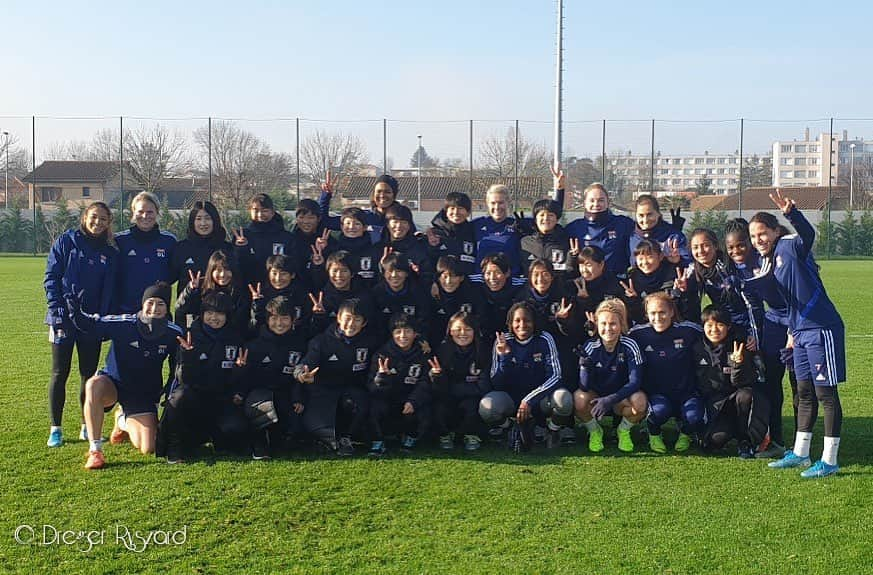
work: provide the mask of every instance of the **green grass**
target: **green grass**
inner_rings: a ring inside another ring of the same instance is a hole
[[[579,445],[554,455],[512,456],[493,446],[474,456],[428,452],[406,458],[334,460],[303,456],[262,463],[239,459],[216,459],[172,467],[134,452],[130,446],[107,446],[108,468],[99,473],[82,470],[86,445],[76,440],[75,384],[70,381],[64,423],[68,444],[54,451],[44,447],[48,429],[46,390],[50,362],[41,285],[43,258],[0,258],[2,353],[0,361],[0,445],[0,573],[276,573],[280,572],[499,573],[869,573],[871,542],[873,402],[868,385],[873,375],[873,309],[868,294],[873,268],[868,262],[823,262],[823,276],[846,322],[850,380],[841,390],[845,416],[840,474],[824,481],[802,481],[794,471],[770,471],[763,462],[700,455],[656,456],[644,451],[625,457],[610,443],[604,455],[588,456]],[[87,553],[74,545],[18,545],[12,534],[20,524],[61,529],[105,531],[103,542]],[[129,551],[115,540],[116,524],[139,531],[187,529],[187,542],[179,546],[151,546],[141,553]],[[821,452],[821,420],[814,438],[814,456]],[[787,434],[794,431],[786,411]]]

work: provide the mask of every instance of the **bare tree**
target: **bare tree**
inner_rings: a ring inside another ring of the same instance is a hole
[[[28,149],[20,145],[17,137],[11,134],[7,137],[0,137],[0,165],[5,173],[7,158],[9,175],[15,177],[22,178],[31,170],[32,164],[32,155]],[[7,154],[7,145],[8,147],[8,157]]]
[[[171,132],[159,124],[155,124],[152,128],[143,127],[130,133],[125,133],[124,144],[125,159],[137,177],[144,190],[152,192],[160,190],[161,185],[166,178],[174,174],[183,174],[191,168],[185,139],[183,135],[177,132]],[[95,144],[100,141],[95,137]]]
[[[273,154],[268,145],[253,134],[242,129],[231,121],[215,121],[212,125],[211,142],[214,197],[227,207],[239,209],[251,195],[261,192],[268,193],[285,192],[291,180],[293,158],[286,154]],[[208,128],[204,127],[195,131],[195,139],[201,150],[199,163],[203,169],[208,169],[210,137]]]
[[[327,170],[330,169],[334,178],[341,181],[353,173],[360,165],[368,162],[368,154],[365,146],[359,138],[349,134],[331,133],[317,129],[314,134],[307,137],[302,143],[300,153],[301,172],[309,177],[317,185],[321,184]]]
[[[544,146],[526,140],[523,136],[519,135],[516,152],[516,140],[515,131],[510,127],[503,138],[495,136],[490,137],[481,142],[479,148],[480,174],[484,176],[510,177],[515,175],[515,164],[518,159],[518,176],[526,176],[551,177],[549,168],[551,161],[550,155]]]

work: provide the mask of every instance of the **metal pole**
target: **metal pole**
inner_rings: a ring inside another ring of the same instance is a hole
[[[557,0],[557,31],[556,54],[556,80],[554,128],[554,153],[553,164],[556,168],[560,168],[562,157],[562,87],[563,27],[563,0]],[[553,190],[550,194],[553,199],[557,200],[557,193]]]
[[[655,142],[655,121],[653,118],[651,125],[651,141],[650,164],[650,184],[649,189],[650,193],[654,194],[654,176]]]
[[[4,130],[3,134],[5,137],[5,157],[5,188],[4,186],[5,194],[5,208],[8,209],[9,205],[9,182],[8,178],[9,160],[9,132]]]
[[[36,141],[35,116],[32,116],[32,163],[33,185],[31,197],[32,202],[33,222],[33,252],[35,256],[37,251],[36,240],[36,196],[37,182],[35,157],[36,159]]]
[[[850,168],[850,194],[849,211],[853,210],[854,182],[854,166],[855,148],[856,146],[853,142],[850,146],[851,155]],[[7,155],[8,153],[8,144],[7,146]],[[7,158],[7,167],[8,165],[8,156]],[[7,186],[8,189],[8,183]]]
[[[387,119],[383,118],[383,173],[388,173],[387,154]]]
[[[740,132],[739,155],[739,172],[738,195],[738,203],[739,217],[742,218],[742,209],[743,187],[744,187],[743,180],[744,169],[743,164],[744,160],[743,156],[744,136],[744,119],[740,117]]]
[[[124,170],[123,131],[123,117],[119,116],[120,123],[119,146],[119,162],[120,184],[120,198],[121,214],[122,224],[124,221]]]
[[[210,201],[213,201],[212,168],[212,120],[211,115],[208,119],[208,187],[209,197]]]
[[[473,120],[469,120],[469,187],[468,192],[472,200],[473,188],[473,177],[474,173],[473,154]]]
[[[518,119],[515,122],[515,182],[512,187],[512,205],[517,207],[518,203],[518,164],[519,160],[518,155],[518,146],[520,138],[518,132]]]
[[[296,186],[297,202],[299,205],[300,199],[300,120],[298,116],[295,120],[296,138],[295,143],[296,175]]]
[[[831,217],[831,206],[832,184],[832,169],[834,164],[833,137],[833,118],[830,118],[829,138],[828,173],[829,176],[828,181],[827,208],[827,222],[826,227],[827,231],[826,254],[826,258],[830,258],[832,240]]]
[[[606,122],[605,118],[602,122],[602,135],[601,158],[601,178],[600,180],[603,185],[606,186],[606,131]]]
[[[422,146],[421,142],[422,140],[422,136],[417,134],[418,142],[418,148],[417,155],[418,163],[417,194],[417,209],[420,213],[421,209],[421,180],[422,172],[421,174],[422,166]]]

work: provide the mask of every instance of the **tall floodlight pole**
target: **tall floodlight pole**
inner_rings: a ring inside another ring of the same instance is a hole
[[[5,200],[5,208],[8,209],[9,205],[9,182],[8,178],[9,168],[9,131],[3,131],[2,134],[5,138],[5,182],[4,192]]]
[[[561,165],[562,155],[562,86],[563,46],[563,0],[557,0],[557,30],[556,53],[556,71],[554,125],[554,151],[553,164],[557,168]],[[559,193],[556,189],[551,192],[553,199],[563,207],[563,197],[559,197]]]
[[[853,210],[854,184],[854,168],[855,148],[857,144],[853,143],[849,145],[851,153],[850,172],[850,194],[849,211]],[[8,151],[8,144],[7,146],[7,153]],[[7,163],[8,165],[8,158]]]
[[[422,137],[420,134],[416,136],[418,140],[417,161],[417,209],[420,213],[421,209],[421,187],[422,165]]]

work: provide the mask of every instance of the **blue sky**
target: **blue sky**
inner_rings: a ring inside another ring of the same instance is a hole
[[[381,124],[349,120],[429,121],[421,124],[391,123],[388,148],[397,166],[406,164],[420,132],[430,153],[443,157],[466,157],[466,123],[430,125],[435,120],[483,120],[480,133],[505,131],[514,119],[548,123],[553,115],[555,4],[549,0],[394,2],[245,2],[9,2],[0,3],[5,46],[14,47],[5,60],[7,87],[0,96],[0,116],[138,116],[154,118],[223,117],[263,119],[300,117],[338,122],[321,126],[358,132],[369,143],[371,156],[381,156]],[[819,2],[590,2],[567,0],[565,10],[565,120],[723,120],[741,117],[774,120],[873,117],[867,68],[872,48],[866,37],[873,10],[867,3],[842,2],[838,10]],[[669,124],[658,130],[657,147],[668,152],[695,149],[734,150],[738,136],[736,124]],[[765,149],[772,137],[799,137],[808,124],[814,133],[828,124],[801,121],[747,124],[747,147]],[[39,120],[38,134],[42,142],[66,138],[86,139],[97,128],[117,125],[113,119],[99,122]],[[615,123],[608,132],[609,146],[647,151],[649,125]],[[599,124],[568,125],[566,141],[570,152],[596,152],[599,146]],[[293,124],[255,122],[250,125],[280,150],[293,140]],[[534,139],[549,142],[549,125],[525,122],[522,129]],[[873,136],[873,123],[841,123],[857,136]],[[0,117],[0,123],[21,132],[30,122]],[[190,132],[201,122],[190,120],[171,124]]]

